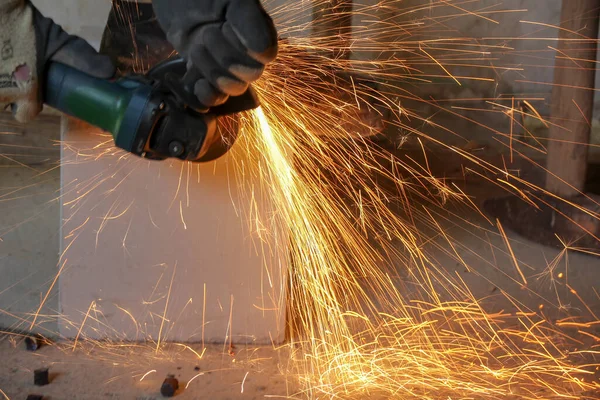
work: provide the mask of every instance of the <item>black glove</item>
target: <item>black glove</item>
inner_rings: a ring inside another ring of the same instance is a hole
[[[42,109],[42,92],[44,84],[43,79],[47,64],[52,61],[60,62],[97,77],[110,78],[114,73],[114,68],[109,58],[98,54],[86,41],[78,37],[69,35],[50,19],[46,18],[27,0],[0,0],[0,103],[9,104],[16,119],[21,122],[25,122],[35,117]]]
[[[168,39],[181,56],[188,62],[188,71],[193,71],[198,78],[194,85],[195,94],[204,106],[210,107],[224,103],[229,96],[241,95],[246,91],[250,83],[256,81],[262,74],[266,65],[277,57],[277,33],[273,22],[258,0],[152,0],[157,18]]]

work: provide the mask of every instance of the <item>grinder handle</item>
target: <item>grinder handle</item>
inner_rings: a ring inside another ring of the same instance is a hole
[[[130,100],[133,94],[133,90],[126,88],[114,81],[94,77],[69,66],[56,62],[51,62],[47,69],[43,95],[45,104],[68,115],[82,120],[92,125],[114,134],[118,131]]]

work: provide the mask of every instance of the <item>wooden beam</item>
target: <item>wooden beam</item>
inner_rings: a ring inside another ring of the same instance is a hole
[[[587,167],[587,157],[593,111],[596,66],[595,65],[599,24],[600,0],[563,0],[560,32],[554,71],[554,84],[551,100],[551,125],[548,144],[546,189],[563,197],[574,197],[584,190]]]

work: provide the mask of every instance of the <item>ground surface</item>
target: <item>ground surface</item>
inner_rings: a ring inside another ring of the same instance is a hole
[[[103,399],[138,400],[161,399],[160,388],[166,376],[171,373],[179,380],[180,390],[176,393],[175,399],[247,399],[282,398],[294,392],[279,371],[286,359],[282,352],[271,348],[251,348],[235,349],[233,355],[221,346],[208,347],[201,359],[193,352],[202,353],[201,345],[192,349],[181,346],[172,346],[157,355],[151,346],[128,345],[124,344],[109,346],[90,343],[79,343],[77,351],[72,351],[72,345],[53,345],[40,348],[36,353],[26,351],[22,340],[10,340],[6,337],[0,340],[0,398],[18,399],[24,399],[30,394],[39,394],[50,400],[66,399],[89,400]],[[40,368],[49,368],[51,383],[44,387],[33,386],[33,371]]]

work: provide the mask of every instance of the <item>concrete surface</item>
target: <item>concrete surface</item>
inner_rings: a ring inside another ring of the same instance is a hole
[[[246,342],[266,344],[283,340],[285,329],[285,241],[276,244],[269,239],[259,238],[249,218],[250,197],[246,197],[233,174],[230,155],[209,164],[195,165],[177,162],[153,162],[126,155],[107,146],[109,154],[103,154],[101,143],[111,139],[85,125],[67,123],[63,132],[62,177],[62,247],[64,266],[59,281],[61,319],[59,329],[63,337],[73,338],[81,334],[86,337],[128,340],[169,340],[199,342]],[[257,209],[267,215],[273,212],[258,187],[253,195]],[[244,163],[244,152],[237,152],[235,162]]]
[[[0,340],[0,353],[3,361],[0,365],[0,396],[12,399],[24,399],[30,394],[44,395],[48,399],[92,400],[105,399],[134,400],[161,400],[160,388],[166,376],[171,373],[178,379],[180,387],[175,398],[179,400],[192,399],[244,399],[285,398],[297,391],[281,372],[287,363],[285,351],[279,351],[272,348],[238,347],[231,354],[220,346],[207,348],[205,352],[199,347],[172,347],[156,355],[152,347],[105,346],[99,343],[80,343],[75,352],[67,345],[56,345],[45,347],[34,353],[26,352],[18,339],[12,343],[5,338]],[[49,368],[51,383],[44,387],[33,386],[33,369]]]

